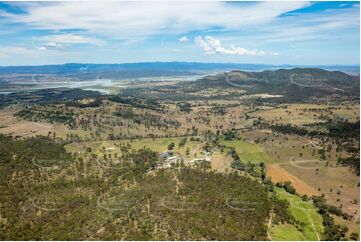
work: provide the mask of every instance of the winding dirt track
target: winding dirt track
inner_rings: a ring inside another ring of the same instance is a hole
[[[298,165],[299,164],[311,162],[320,161],[316,159],[308,160],[302,160],[294,161],[294,158],[293,155],[287,163],[292,165],[293,166],[301,169],[312,170],[324,167],[324,166],[311,167],[307,167]],[[309,211],[313,211],[317,209],[308,209],[297,206],[290,200],[291,206],[292,206],[303,211],[307,216],[315,233],[318,240],[319,241],[321,240],[313,221],[313,220],[308,212]],[[316,144],[312,141],[305,138],[301,137],[307,144],[310,144],[315,147],[314,148],[318,149],[322,149],[321,147]]]
[[[320,85],[311,85],[301,84],[293,80],[293,78],[296,73],[293,73],[290,77],[290,79],[291,83],[297,85],[301,87],[320,87]]]
[[[319,87],[322,85],[312,85],[302,84],[297,82],[293,79],[296,74],[297,73],[293,73],[290,77],[290,81],[291,83],[301,87]],[[226,82],[233,86],[237,87],[238,88],[244,88],[244,86],[234,83],[233,82],[229,80],[229,75],[231,74],[227,73],[225,74],[226,76]]]
[[[226,76],[226,82],[233,86],[237,87],[238,88],[244,88],[244,86],[237,84],[234,83],[229,80],[229,75],[231,74],[227,73],[225,74]]]
[[[314,211],[318,209],[312,208],[308,208],[310,209],[300,207],[296,205],[290,200],[289,199],[291,206],[292,206],[298,209],[303,211],[307,216],[311,223],[313,229],[315,233],[318,240],[319,241],[321,240],[319,235],[317,231],[313,221],[311,217],[308,212],[309,211]]]
[[[271,228],[272,220],[272,213],[270,213],[270,218],[268,224],[267,230],[267,234],[268,238],[272,241],[272,238],[269,232],[270,226]]]
[[[325,166],[323,165],[308,167],[302,166],[297,164],[301,164],[311,162],[318,162],[320,161],[316,159],[308,160],[304,160],[294,161],[294,157],[291,157],[289,162],[285,163],[287,164],[291,164],[293,166],[298,168],[312,170],[322,168]],[[283,164],[285,164],[284,162]]]
[[[36,203],[36,199],[34,199],[36,198],[32,199],[32,206],[40,210],[47,211],[57,211],[61,209],[59,208],[46,208],[41,206]]]
[[[321,240],[319,235],[314,224],[312,219],[310,215],[308,214],[310,213],[305,212],[307,215],[310,221],[314,231],[317,237],[318,241],[320,241]]]

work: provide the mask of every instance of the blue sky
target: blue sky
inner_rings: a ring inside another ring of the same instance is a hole
[[[107,2],[0,2],[0,65],[31,65],[73,63],[113,63],[159,61],[233,62],[240,63],[323,65],[339,64],[350,65],[359,64],[360,23],[359,2],[223,2],[217,1],[177,2],[173,1],[149,2],[121,2],[109,1]]]

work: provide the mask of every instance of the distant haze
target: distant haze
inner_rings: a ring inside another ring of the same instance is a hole
[[[234,70],[255,71],[278,69],[288,69],[297,67],[312,68],[319,68],[334,71],[343,71],[350,74],[357,75],[359,72],[359,66],[337,65],[279,65],[257,64],[222,63],[209,63],[187,62],[142,62],[138,63],[106,64],[76,63],[71,63],[60,65],[19,66],[6,66],[0,67],[0,75],[9,74],[38,74],[61,75],[70,75],[81,76],[96,75],[94,74],[105,76],[129,77],[137,77],[158,76],[165,75],[169,76],[180,75],[184,75],[207,74],[211,72],[218,72]]]

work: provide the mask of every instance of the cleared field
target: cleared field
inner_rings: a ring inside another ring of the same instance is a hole
[[[273,182],[284,181],[290,180],[298,193],[310,195],[316,194],[320,195],[325,194],[328,203],[342,208],[343,211],[355,217],[352,221],[347,221],[350,227],[354,227],[359,228],[359,196],[360,192],[358,187],[359,179],[349,168],[345,167],[337,166],[337,155],[345,156],[344,152],[336,152],[334,145],[328,153],[325,161],[319,160],[318,148],[313,145],[303,138],[295,135],[285,135],[273,136],[270,131],[264,130],[245,132],[243,135],[251,140],[260,139],[259,144],[265,151],[277,164],[267,164],[267,176],[271,177]],[[315,139],[311,141],[317,144],[318,140]],[[328,166],[325,165],[328,161]]]
[[[348,106],[346,103],[346,109],[345,107],[335,110],[332,111],[332,116],[335,117],[341,117],[346,118],[351,121],[354,122],[357,120],[357,117],[360,117],[360,108],[359,104]]]
[[[69,136],[71,135],[75,135],[84,138],[89,138],[90,136],[90,132],[79,129],[74,130],[70,130],[66,125],[57,123],[52,125],[54,126],[54,132],[56,133],[56,137],[65,139]]]
[[[31,136],[40,135],[47,136],[49,133],[54,131],[54,125],[46,123],[35,122],[20,120],[13,116],[19,109],[13,109],[6,109],[0,112],[0,133],[5,134],[10,134],[14,136],[20,136],[27,137]]]
[[[314,241],[323,239],[321,237],[323,230],[322,219],[322,215],[318,214],[316,209],[311,202],[306,202],[297,196],[288,193],[282,189],[276,188],[277,193],[281,199],[287,200],[291,203],[289,208],[292,215],[300,222],[304,224],[303,230],[298,230],[295,226],[291,225],[272,225],[269,232],[273,240],[309,240]]]
[[[222,140],[220,142],[221,145],[225,145],[227,147],[233,147],[236,151],[240,157],[242,161],[249,162],[254,162],[258,163],[262,161],[268,163],[272,163],[273,161],[270,156],[269,156],[265,153],[261,147],[256,144],[254,144],[241,140],[232,140],[228,141]]]
[[[278,165],[276,164],[271,164],[267,165],[267,176],[271,178],[274,183],[280,182],[291,181],[292,185],[296,190],[299,194],[316,195],[320,195],[318,191],[316,189],[309,185],[304,182],[295,176],[294,176]]]
[[[172,143],[172,141],[175,145],[175,148],[177,151],[178,147],[179,146],[177,146],[180,140],[180,138],[158,138],[156,139],[148,139],[134,140],[131,142],[129,142],[131,145],[133,149],[149,148],[149,149],[160,152],[166,151],[168,149],[168,145]]]
[[[303,181],[307,181],[307,184],[319,191],[320,193],[324,193],[326,197],[328,202],[336,206],[342,206],[342,210],[356,217],[360,216],[359,215],[359,188],[358,186],[359,182],[359,178],[351,172],[349,168],[343,167],[327,167],[319,168],[318,172],[316,172],[316,169],[304,169],[297,167],[295,167],[290,164],[286,165],[286,164],[281,166],[287,171],[292,174],[299,179]],[[353,201],[356,201],[356,204],[353,204]]]
[[[269,232],[273,240],[278,241],[276,240],[283,241],[302,241],[306,240],[302,233],[298,230],[295,226],[287,224],[278,224],[280,225],[272,226],[269,231]]]
[[[111,153],[120,152],[119,148],[115,147],[121,144],[125,145],[129,144],[131,148],[136,150],[144,148],[148,148],[154,151],[161,152],[168,151],[168,144],[174,143],[175,145],[173,152],[178,153],[185,155],[186,150],[189,149],[190,153],[189,157],[190,156],[194,155],[201,150],[201,143],[197,141],[189,141],[189,137],[186,143],[183,147],[179,147],[178,144],[182,138],[157,138],[155,139],[149,138],[145,139],[127,140],[98,141],[83,142],[77,143],[73,143],[66,145],[66,149],[70,152],[83,152],[87,147],[91,148],[93,153],[100,154],[102,153],[103,147],[106,152]]]
[[[355,121],[359,115],[359,104],[355,103],[353,104],[341,104],[337,105],[315,104],[294,104],[280,105],[272,109],[267,108],[263,108],[251,114],[252,117],[260,117],[266,120],[266,121],[283,124],[304,125],[311,124],[317,122],[324,122],[326,117],[335,119],[336,118],[345,118],[351,121]]]
[[[212,154],[212,157],[211,168],[219,172],[226,172],[231,170],[231,166],[232,158],[229,156],[226,157],[226,156],[217,152],[217,153]]]
[[[37,123],[35,122],[22,121],[20,122],[12,123],[5,127],[1,128],[0,129],[0,133],[6,134],[10,134],[14,136],[19,136],[26,137],[38,135],[46,136],[51,132],[54,130],[52,125],[50,124]]]
[[[295,135],[272,134],[271,130],[258,130],[256,131],[252,131],[244,132],[242,136],[252,141],[258,140],[258,145],[277,163],[288,163],[291,157],[294,157],[294,160],[316,160],[320,158],[320,156],[318,152],[322,147],[319,140],[315,138],[311,139]],[[336,152],[336,146],[332,144],[332,148],[327,152],[326,156],[326,160],[330,163],[337,163],[337,159],[338,155],[344,156],[347,154],[344,152]],[[330,144],[328,143],[324,146],[326,147]]]
[[[317,116],[312,113],[301,113],[299,110],[307,108],[318,108],[325,109],[326,106],[299,104],[292,105],[287,105],[287,108],[280,106],[273,109],[263,109],[253,113],[252,114],[253,117],[260,117],[270,122],[281,123],[287,124],[290,123],[298,125],[302,125],[322,121]]]

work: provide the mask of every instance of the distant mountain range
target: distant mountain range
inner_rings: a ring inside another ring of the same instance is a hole
[[[359,70],[359,66],[332,65],[333,66],[279,65],[255,64],[219,63],[208,63],[186,62],[144,62],[142,63],[106,64],[92,64],[72,63],[60,65],[25,66],[6,66],[0,67],[0,75],[19,74],[55,75],[77,77],[75,78],[84,79],[94,77],[94,75],[102,75],[103,78],[128,77],[140,77],[168,75],[184,75],[203,74],[213,72],[219,72],[235,70],[254,71],[258,71],[280,69],[280,68],[287,69],[298,67],[307,67],[320,68],[333,71],[341,71],[358,76]]]

